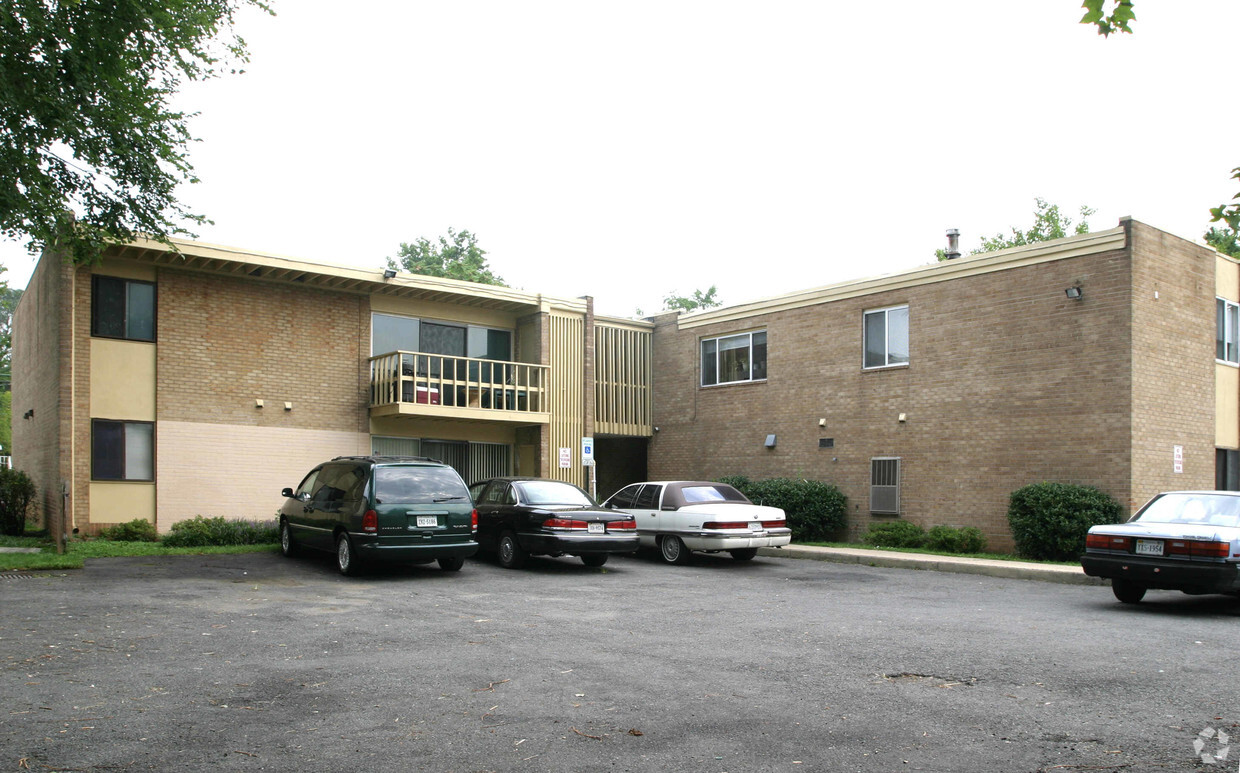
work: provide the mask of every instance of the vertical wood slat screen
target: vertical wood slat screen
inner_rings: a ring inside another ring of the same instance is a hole
[[[651,331],[604,325],[595,325],[595,347],[596,433],[636,436],[650,436],[652,432],[651,389]]]

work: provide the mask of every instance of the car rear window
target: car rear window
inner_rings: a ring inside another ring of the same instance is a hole
[[[716,502],[739,502],[748,503],[747,499],[731,486],[719,485],[717,486],[702,486],[682,487],[681,492],[685,502],[692,504]]]
[[[1235,527],[1240,525],[1240,497],[1212,495],[1204,494],[1166,494],[1152,501],[1133,519],[1146,522],[1189,524],[1207,524],[1212,526]]]
[[[521,481],[513,485],[518,488],[521,502],[525,504],[538,505],[569,505],[594,506],[589,496],[573,485],[561,482],[551,481]]]
[[[418,504],[455,501],[470,502],[469,493],[459,475],[451,468],[422,466],[391,466],[375,468],[375,492],[376,504]]]

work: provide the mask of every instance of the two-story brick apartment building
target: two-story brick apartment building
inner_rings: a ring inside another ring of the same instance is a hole
[[[111,247],[97,267],[72,267],[53,255],[43,256],[14,317],[15,443],[18,465],[36,480],[42,512],[85,534],[136,518],[150,518],[162,531],[195,514],[268,520],[282,501],[278,495],[317,463],[337,455],[376,453],[433,456],[453,464],[469,480],[514,473],[550,476],[586,485],[580,438],[598,433],[601,453],[612,439],[644,438],[650,431],[649,353],[650,323],[594,318],[591,299],[558,299],[506,288],[438,278],[327,266],[188,242],[172,250],[155,242]]]
[[[1116,229],[930,265],[891,275],[826,287],[687,316],[658,317],[654,337],[655,432],[649,450],[651,477],[792,476],[835,482],[848,496],[853,537],[877,520],[901,517],[923,524],[975,525],[985,532],[994,548],[1011,547],[1006,521],[1007,495],[1020,486],[1045,480],[1093,484],[1133,508],[1161,489],[1233,487],[1240,439],[1236,311],[1240,292],[1240,265],[1212,250],[1125,218]]]
[[[923,524],[978,525],[996,549],[1011,547],[1005,512],[1011,490],[1043,479],[1095,485],[1133,508],[1160,489],[1237,487],[1240,470],[1240,264],[1209,249],[1128,219],[1115,229],[940,263],[691,315],[668,314],[646,321],[595,318],[590,299],[556,299],[506,288],[321,265],[186,242],[175,252],[153,242],[114,247],[98,268],[75,268],[45,256],[21,301],[14,320],[14,459],[40,486],[42,510],[85,532],[140,516],[154,519],[161,530],[196,514],[268,519],[279,503],[278,491],[319,460],[352,452],[417,453],[444,458],[471,480],[507,471],[587,482],[579,457],[581,436],[595,436],[600,495],[642,478],[807,477],[837,484],[848,497],[852,536],[876,520],[904,518]]]

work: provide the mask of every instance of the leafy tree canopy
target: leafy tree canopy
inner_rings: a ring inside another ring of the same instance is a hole
[[[187,211],[175,198],[175,188],[181,181],[196,182],[186,149],[193,139],[186,124],[189,115],[170,106],[182,83],[214,78],[248,60],[245,42],[231,31],[241,7],[251,5],[270,12],[262,0],[6,0],[0,7],[0,170],[0,234],[24,241],[32,252],[52,245],[63,246],[74,263],[95,263],[108,240],[130,241],[139,233],[167,242],[174,234],[194,235],[180,225],[206,222],[204,217]]]
[[[1224,254],[1236,258],[1240,258],[1240,233],[1230,228],[1217,228],[1213,227],[1202,236],[1207,244]]]
[[[502,278],[492,273],[486,259],[486,251],[477,246],[477,237],[468,230],[455,231],[449,227],[447,237],[440,236],[436,244],[425,238],[420,238],[412,244],[402,242],[396,258],[388,258],[387,265],[390,269],[402,269],[411,273],[448,278],[486,284],[507,286]]]
[[[1082,6],[1086,11],[1080,22],[1084,24],[1094,24],[1098,29],[1098,33],[1104,36],[1108,36],[1114,32],[1131,33],[1130,23],[1136,20],[1132,0],[1085,0]]]
[[[1102,36],[1108,36],[1113,32],[1132,33],[1131,22],[1135,22],[1135,14],[1133,10],[1133,0],[1086,0],[1081,6],[1087,10],[1080,22],[1084,24],[1094,24]],[[1232,232],[1240,231],[1240,192],[1229,202],[1210,208],[1211,220],[1215,222],[1225,222]],[[1240,181],[1240,166],[1232,170],[1231,178]]]
[[[0,391],[6,390],[10,388],[12,334],[11,321],[18,301],[22,294],[22,290],[10,288],[5,281],[0,281]],[[8,270],[4,267],[0,266],[0,274]]]
[[[1086,219],[1097,211],[1086,206],[1080,206],[1081,221],[1077,223],[1062,213],[1059,207],[1037,197],[1033,224],[1027,231],[1012,227],[1010,235],[997,234],[993,237],[983,239],[980,247],[970,251],[974,255],[998,250],[1061,238],[1069,235],[1089,233],[1090,227]],[[947,260],[945,250],[940,249],[935,252],[939,261]]]
[[[664,309],[688,312],[708,309],[721,306],[722,302],[716,298],[717,287],[713,284],[707,291],[695,290],[690,296],[682,296],[673,291],[664,298]]]

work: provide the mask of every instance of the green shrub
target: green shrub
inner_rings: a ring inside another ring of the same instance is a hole
[[[974,527],[957,528],[944,525],[938,525],[931,528],[926,532],[924,547],[940,552],[961,553],[979,553],[984,551],[986,547],[986,539],[982,532]]]
[[[29,506],[35,495],[36,491],[34,483],[24,472],[0,466],[0,534],[8,536],[23,536]]]
[[[726,476],[718,480],[733,486],[755,503],[783,509],[794,541],[826,541],[845,527],[847,517],[846,498],[837,487],[818,481],[777,478],[755,481],[743,476]]]
[[[862,536],[862,541],[866,544],[877,547],[912,548],[922,547],[926,539],[926,533],[922,527],[914,523],[906,521],[895,521],[891,522],[873,524],[866,534]]]
[[[159,541],[157,531],[153,523],[146,519],[138,518],[126,523],[118,524],[104,529],[99,533],[102,539],[114,541],[147,542]]]
[[[169,534],[165,535],[162,540],[163,544],[170,547],[194,547],[261,544],[279,542],[278,529],[274,521],[256,522],[227,519],[220,517],[205,518],[201,515],[192,519],[179,522],[173,525]]]
[[[1017,554],[1034,559],[1065,561],[1076,560],[1084,550],[1087,530],[1094,525],[1120,522],[1122,518],[1122,506],[1109,495],[1093,487],[1056,483],[1044,482],[1026,486],[1011,493],[1008,516]]]

